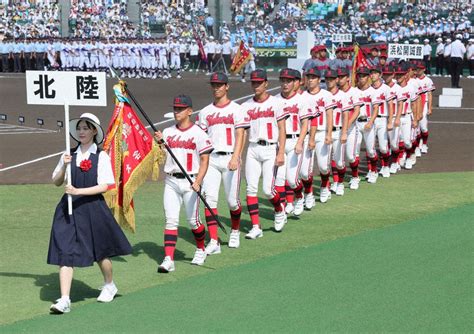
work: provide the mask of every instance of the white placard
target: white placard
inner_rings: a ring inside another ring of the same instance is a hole
[[[419,44],[392,44],[392,43],[388,45],[388,58],[393,58],[414,59],[423,59],[423,45]]]
[[[107,106],[106,83],[106,76],[104,72],[69,72],[47,71],[26,71],[26,78],[27,100],[27,104],[56,105],[64,105],[66,101],[69,105],[78,106]]]
[[[335,43],[351,43],[352,41],[352,34],[348,33],[346,34],[333,34],[331,38],[332,42]]]

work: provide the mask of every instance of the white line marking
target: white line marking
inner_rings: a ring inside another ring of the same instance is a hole
[[[449,107],[433,107],[434,110],[450,110],[454,111],[461,110],[474,110],[474,108],[470,108],[456,107],[451,108]]]
[[[26,165],[41,161],[47,159],[57,156],[62,154],[64,152],[60,152],[58,153],[57,153],[45,156],[29,161],[24,162],[13,166],[7,167],[0,169],[0,173],[1,172],[16,168]]]
[[[46,156],[40,157],[36,159],[28,161],[12,166],[7,167],[0,169],[0,172],[6,171],[11,169],[18,168],[23,166],[41,161],[47,159],[57,156],[61,155],[63,152],[58,152],[60,153],[51,154]],[[250,98],[250,97],[254,95],[252,94],[233,100],[235,101],[239,101]],[[173,119],[169,119],[154,124],[155,126],[158,125],[164,124],[168,122],[174,121]],[[268,91],[273,91],[278,89],[281,87],[276,87],[272,88],[267,90]],[[200,111],[196,111],[192,113],[195,114],[199,112]],[[146,126],[146,128],[151,128],[151,126]]]
[[[474,124],[474,122],[464,122],[448,121],[429,121],[429,123],[440,124],[459,124],[470,125]]]
[[[48,134],[55,133],[55,131],[45,132],[46,131],[41,132],[37,131],[28,131],[24,132],[0,132],[0,135],[8,135],[25,134]]]

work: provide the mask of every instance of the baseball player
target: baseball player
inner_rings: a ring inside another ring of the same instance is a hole
[[[370,72],[367,67],[360,67],[357,71],[359,94],[360,111],[356,123],[357,131],[353,131],[348,138],[348,146],[347,155],[352,171],[352,178],[350,184],[350,188],[354,190],[358,189],[358,184],[360,180],[358,172],[360,148],[363,138],[365,145],[369,172],[368,170],[367,179],[368,183],[375,183],[378,177],[377,170],[377,156],[375,148],[375,129],[374,125],[378,112],[378,104],[372,105],[375,98],[374,90],[370,83],[369,78]]]
[[[332,121],[332,158],[333,179],[334,183],[331,189],[339,196],[344,195],[344,179],[346,170],[345,161],[345,147],[347,139],[347,128],[349,115],[348,111],[353,108],[353,102],[349,95],[338,88],[339,80],[339,74],[343,80],[348,80],[348,72],[343,69],[339,69],[338,71],[330,70],[326,70],[326,82],[328,90],[332,95],[332,99],[331,103],[334,105]],[[329,197],[327,193],[329,189],[325,188],[322,195],[323,201]]]
[[[180,44],[177,42],[175,36],[174,38],[173,36],[172,41],[169,45],[170,59],[170,71],[172,70],[176,70],[177,72],[176,78],[180,79],[181,77],[181,70],[180,49]]]
[[[417,121],[417,125],[414,129],[412,136],[412,146],[411,150],[413,151],[410,157],[412,165],[416,165],[416,158],[421,156],[421,152],[419,148],[419,144],[421,139],[421,132],[420,128],[419,123],[422,117],[422,112],[421,99],[417,98],[414,104],[413,111],[413,116]],[[416,92],[416,93],[419,98],[422,92],[422,88],[419,81],[416,76],[416,72],[418,65],[417,61],[413,61],[408,64],[408,69],[407,73],[408,81],[408,85],[411,85]]]
[[[428,130],[428,118],[432,113],[432,92],[436,89],[434,83],[430,78],[425,75],[425,65],[421,63],[418,66],[417,74],[419,82],[421,89],[421,112],[422,117],[419,123],[420,128],[421,132],[421,140],[420,144],[421,148],[421,153],[425,154],[428,153],[428,147],[427,145],[429,133]]]
[[[158,141],[164,140],[193,181],[191,186],[174,160],[167,154],[164,170],[166,174],[164,193],[165,228],[164,235],[164,244],[165,258],[158,268],[158,272],[167,273],[175,270],[174,255],[178,235],[179,215],[181,204],[184,204],[188,223],[194,235],[197,248],[190,264],[201,265],[205,262],[206,256],[204,241],[205,241],[205,227],[199,222],[199,198],[197,194],[201,189],[202,182],[208,168],[209,156],[213,149],[211,141],[207,134],[198,126],[192,123],[190,119],[192,112],[192,99],[186,95],[179,95],[173,100],[174,116],[177,124],[167,128],[162,132],[158,131],[154,134]]]
[[[158,46],[157,52],[158,52],[159,61],[158,65],[159,73],[159,77],[165,79],[171,78],[170,77],[168,67],[168,60],[169,46],[164,38],[161,38],[161,39],[157,46]]]
[[[390,98],[388,99],[389,109],[393,112],[389,113],[387,124],[388,136],[390,145],[391,155],[390,174],[396,174],[400,168],[398,161],[399,161],[399,152],[400,122],[402,101],[398,101],[398,97],[400,94],[400,87],[394,79],[395,72],[395,68],[391,66],[385,66],[382,71],[384,81],[390,89]]]
[[[304,210],[303,186],[300,180],[300,173],[305,140],[308,130],[308,120],[312,115],[312,111],[306,104],[299,92],[299,85],[301,78],[299,71],[288,68],[280,70],[280,76],[281,93],[276,97],[283,108],[284,112],[289,115],[286,121],[285,163],[283,167],[279,168],[275,184],[275,188],[280,194],[280,200],[285,197],[285,182],[287,182],[290,189],[294,192],[296,199],[293,214],[297,216],[301,214]]]
[[[240,220],[242,209],[239,197],[241,173],[241,154],[243,147],[245,129],[243,127],[235,129],[236,121],[241,118],[241,110],[239,105],[228,98],[229,83],[227,75],[221,72],[216,72],[211,75],[210,82],[214,97],[214,102],[201,110],[198,119],[198,125],[207,132],[214,144],[214,150],[210,156],[209,167],[203,182],[203,192],[215,216],[218,216],[217,204],[221,180],[223,181],[225,194],[229,208],[232,226],[228,246],[232,248],[238,248],[240,244]],[[210,241],[206,248],[207,255],[220,253],[221,249],[218,239],[218,226],[210,211],[206,207],[205,217],[210,237]]]
[[[307,146],[304,153],[301,171],[301,178],[304,186],[305,198],[305,207],[310,210],[315,204],[312,186],[313,180],[313,170],[314,156],[316,153],[318,168],[321,179],[321,195],[320,200],[325,203],[330,197],[329,184],[330,169],[331,161],[330,156],[332,145],[332,136],[333,110],[335,106],[333,102],[331,93],[325,90],[320,88],[320,81],[321,75],[320,71],[315,68],[310,68],[305,73],[307,90],[302,95],[307,102],[308,107],[312,109],[312,113],[313,117],[310,121],[310,133]]]
[[[404,64],[397,68],[397,80],[400,86],[400,95],[397,100],[403,102],[401,111],[400,132],[400,141],[404,143],[400,145],[400,153],[402,157],[400,159],[400,166],[404,167],[409,170],[413,168],[413,161],[411,158],[414,152],[413,147],[413,135],[418,124],[417,116],[413,114],[416,108],[418,97],[416,88],[412,85],[408,84],[409,77],[408,76],[408,64]],[[404,157],[404,152],[407,156]]]
[[[287,217],[280,199],[279,193],[275,191],[274,184],[277,171],[285,162],[286,125],[285,121],[288,115],[279,104],[279,100],[267,92],[268,83],[266,71],[260,69],[251,72],[250,78],[254,96],[242,105],[243,120],[237,122],[236,128],[244,127],[249,129],[249,144],[247,152],[245,172],[247,184],[247,203],[252,225],[252,228],[245,237],[249,239],[255,239],[263,236],[263,232],[260,226],[259,217],[258,199],[257,195],[260,176],[263,175],[263,192],[274,207],[275,213],[274,227],[276,231],[281,231],[284,226]]]
[[[374,123],[375,129],[375,134],[378,141],[378,147],[382,158],[380,174],[385,178],[390,177],[390,170],[389,166],[390,160],[390,153],[388,141],[388,132],[387,128],[388,120],[392,121],[393,113],[393,104],[389,102],[396,97],[390,94],[390,88],[384,83],[383,83],[381,78],[382,72],[382,68],[378,66],[370,69],[370,75],[372,82],[372,86],[374,90],[374,99],[373,104],[374,106],[378,105],[378,113]]]

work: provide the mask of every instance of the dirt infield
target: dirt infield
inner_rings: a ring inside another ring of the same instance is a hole
[[[418,162],[414,171],[419,172],[442,172],[474,170],[474,139],[472,135],[474,128],[474,80],[462,79],[461,84],[465,90],[462,109],[437,109],[438,97],[443,87],[450,87],[450,78],[433,78],[437,88],[434,103],[436,107],[430,120],[429,154]],[[163,115],[171,110],[171,101],[173,96],[182,93],[188,94],[192,97],[195,111],[211,102],[211,94],[208,84],[208,78],[203,75],[185,74],[184,79],[156,80],[132,79],[128,80],[129,87],[151,119],[155,122],[164,121]],[[44,128],[57,131],[56,121],[64,119],[63,108],[59,106],[39,106],[26,104],[26,88],[24,75],[0,76],[0,114],[6,114],[8,118],[4,125],[17,125],[18,116],[25,116],[24,126],[37,129],[36,118],[44,119]],[[55,132],[30,133],[34,131],[20,129],[17,134],[7,134],[0,132],[0,169],[5,168],[57,153],[64,150],[64,135],[63,131]],[[56,156],[38,162],[0,172],[0,184],[16,184],[49,183],[52,171],[58,160]],[[107,81],[108,89],[108,107],[71,107],[71,118],[77,117],[84,112],[93,112],[99,117],[104,127],[107,127],[113,108],[113,100],[112,85],[117,82],[111,79]],[[251,94],[250,83],[241,83],[236,77],[231,79],[230,98],[237,99]],[[278,86],[277,79],[270,79],[269,88]]]

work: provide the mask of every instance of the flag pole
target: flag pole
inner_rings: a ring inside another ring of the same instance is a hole
[[[149,124],[151,128],[152,128],[154,132],[158,131],[151,120],[141,106],[129,89],[126,83],[123,84],[124,88],[127,94],[136,106],[140,112]],[[166,144],[164,140],[158,141],[155,139],[159,144],[163,145],[183,174],[191,185],[194,183],[191,178],[172,151],[170,147]],[[211,214],[223,232],[227,235],[227,232],[225,228],[219,220],[201,192],[202,191],[197,191],[197,194]],[[117,74],[113,68],[111,68],[112,73],[118,78],[119,78]]]
[[[65,118],[65,130],[66,150],[66,154],[70,155],[71,148],[70,147],[70,137],[69,132],[70,134],[69,113],[69,106],[68,102],[65,102],[64,106]],[[66,173],[67,185],[71,185],[71,163],[68,163],[66,167]],[[68,194],[67,196],[68,204],[68,213],[70,217],[72,214],[72,195]]]

